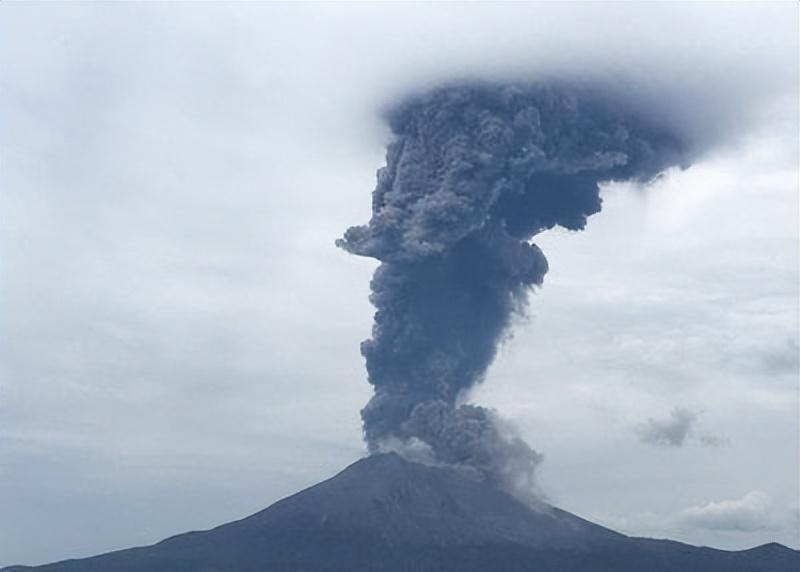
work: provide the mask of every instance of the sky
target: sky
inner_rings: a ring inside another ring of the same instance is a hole
[[[365,455],[358,412],[371,395],[358,346],[370,331],[369,280],[377,261],[347,255],[333,245],[347,227],[369,220],[371,191],[390,134],[379,113],[403,95],[462,77],[523,79],[555,76],[600,81],[691,134],[706,150],[691,167],[672,170],[647,185],[613,182],[603,188],[604,208],[581,233],[551,230],[536,237],[551,269],[471,401],[496,408],[543,457],[538,486],[553,504],[626,533],[734,549],[775,541],[800,548],[798,213],[798,6],[793,3],[595,3],[538,4],[0,4],[0,425],[0,565],[40,563],[155,542],[174,533],[205,528],[245,516],[330,475]]]

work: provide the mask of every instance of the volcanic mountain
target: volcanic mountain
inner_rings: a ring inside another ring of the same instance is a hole
[[[556,572],[625,572],[630,571],[673,572],[795,572],[800,569],[800,552],[773,543],[749,550],[733,552],[691,546],[671,541],[628,537],[546,504],[533,509],[505,493],[450,470],[410,462],[393,453],[364,458],[330,479],[280,501],[251,516],[207,531],[183,533],[151,546],[129,549],[87,558],[33,567],[13,566],[2,572],[396,572]]]

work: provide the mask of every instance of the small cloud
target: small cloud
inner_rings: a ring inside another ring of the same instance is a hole
[[[700,506],[691,507],[682,511],[680,518],[681,522],[694,527],[715,530],[742,531],[753,531],[773,528],[775,524],[771,497],[762,491],[752,491],[739,499],[710,502]]]
[[[678,447],[684,444],[698,418],[698,414],[687,409],[677,407],[672,410],[669,417],[665,419],[656,419],[650,418],[636,429],[642,442],[659,445]]]
[[[658,419],[650,418],[636,428],[639,438],[642,442],[661,446],[681,447],[691,438],[705,446],[716,447],[729,444],[728,438],[706,433],[702,435],[696,435],[696,425],[701,414],[685,408],[675,407],[667,418]]]
[[[783,345],[767,351],[762,355],[761,362],[762,367],[769,373],[777,375],[789,373],[790,374],[797,373],[800,369],[800,346],[797,339],[789,337],[785,340]]]
[[[703,445],[709,447],[719,447],[726,446],[731,444],[731,440],[727,437],[723,436],[719,436],[711,434],[706,434],[698,437],[698,441]]]

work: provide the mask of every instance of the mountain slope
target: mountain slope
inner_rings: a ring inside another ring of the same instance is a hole
[[[206,531],[181,534],[151,546],[36,567],[10,567],[2,572],[257,572],[458,571],[552,572],[564,570],[592,572],[659,571],[733,571],[796,572],[800,567],[800,553],[778,545],[767,545],[747,551],[729,552],[694,547],[675,542],[630,538],[548,505],[535,511],[503,492],[465,478],[453,471],[410,463],[393,454],[373,456],[355,463],[335,477],[287,498],[250,517]]]

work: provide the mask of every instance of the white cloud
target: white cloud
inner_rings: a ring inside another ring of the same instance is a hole
[[[707,502],[677,512],[673,509],[643,512],[632,511],[626,514],[612,513],[590,515],[591,519],[628,535],[658,538],[667,538],[693,544],[733,550],[748,548],[775,541],[791,546],[796,546],[797,537],[800,532],[800,509],[796,500],[782,503],[779,498],[759,490],[754,490],[737,499]]]
[[[772,500],[769,495],[761,491],[756,490],[750,492],[738,499],[711,502],[683,510],[680,517],[682,522],[694,527],[718,530],[747,531],[753,531],[767,529],[775,527],[777,523]]]

